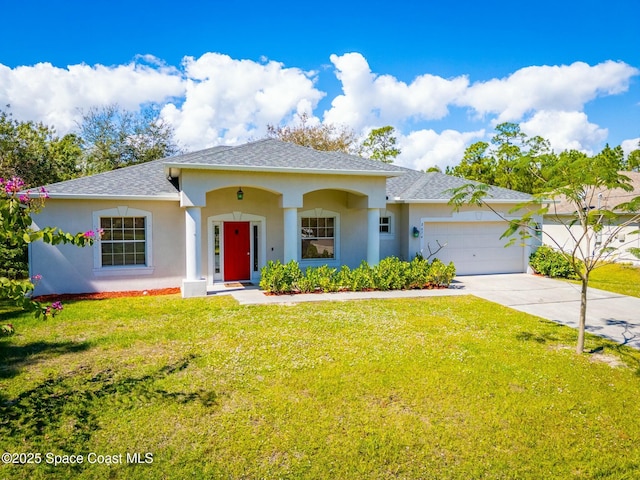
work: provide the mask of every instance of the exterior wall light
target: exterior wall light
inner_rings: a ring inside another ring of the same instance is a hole
[[[244,195],[241,186],[237,192],[237,199],[239,200],[243,200]]]
[[[420,234],[420,232],[418,228],[414,226],[412,232],[414,238],[418,238]]]

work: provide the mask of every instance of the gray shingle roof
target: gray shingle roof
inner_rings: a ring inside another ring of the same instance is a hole
[[[131,197],[140,197],[152,199],[168,198],[178,200],[179,196],[177,188],[168,180],[164,170],[164,159],[160,159],[111,171],[74,179],[45,186],[52,198],[69,196],[88,197],[118,197],[122,198]]]
[[[265,139],[234,147],[204,150],[174,157],[165,160],[170,166],[232,167],[310,170],[310,171],[363,172],[374,172],[394,174],[402,173],[403,168],[339,152],[318,151],[313,149],[274,139]]]
[[[406,168],[336,152],[323,152],[273,139],[266,139],[234,147],[220,146],[89,176],[49,185],[47,189],[52,197],[93,197],[162,199],[179,200],[177,186],[167,178],[167,166],[183,168],[220,168],[293,170],[302,171],[351,172],[355,174],[387,176],[387,196],[391,202],[397,197],[405,201],[441,201],[450,199],[447,190],[464,185],[470,181],[436,172],[425,173]],[[493,198],[503,200],[526,200],[529,196],[520,192],[494,187],[490,192]]]
[[[387,179],[387,195],[390,201],[396,198],[409,202],[414,201],[442,201],[449,200],[451,196],[449,190],[460,187],[469,183],[477,183],[466,179],[443,174],[438,172],[427,172],[427,173],[406,169],[406,172],[401,176]],[[511,200],[516,201],[526,201],[532,197],[528,194],[499,187],[490,187],[488,198],[507,201]]]

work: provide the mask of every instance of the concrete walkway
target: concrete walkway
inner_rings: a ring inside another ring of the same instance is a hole
[[[507,274],[503,275],[485,275],[457,277],[449,289],[376,292],[350,292],[270,296],[263,293],[256,287],[219,288],[211,294],[230,294],[241,304],[291,304],[314,301],[341,301],[377,298],[410,298],[455,295],[473,295],[524,312],[576,328],[578,323],[580,299],[580,286],[566,282],[525,274]],[[595,289],[589,289],[587,311],[587,331],[594,334],[640,349],[640,298],[631,297]]]

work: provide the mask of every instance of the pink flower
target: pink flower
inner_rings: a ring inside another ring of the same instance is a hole
[[[64,310],[61,302],[60,301],[56,301],[50,306],[54,309],[58,311]]]
[[[49,198],[49,196],[48,192],[45,187],[40,187],[39,191],[40,197],[45,199]]]
[[[12,179],[5,182],[5,190],[7,194],[14,194],[20,191],[21,189],[25,184],[23,180],[18,177],[12,177]]]
[[[22,203],[26,204],[30,202],[30,191],[28,191],[24,194],[20,195],[19,199],[21,203]]]
[[[41,280],[42,279],[42,275],[38,274],[35,275],[31,278],[37,282]]]
[[[90,230],[85,232],[84,231],[83,236],[86,238],[95,238],[95,232],[92,230]]]

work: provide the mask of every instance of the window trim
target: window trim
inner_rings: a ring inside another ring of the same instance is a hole
[[[394,213],[390,211],[385,209],[380,209],[380,219],[385,218],[389,218],[389,232],[385,232],[379,231],[380,239],[391,240],[395,238],[395,219]]]
[[[99,230],[101,224],[100,219],[104,217],[145,217],[145,253],[146,265],[116,265],[102,266],[102,242],[98,238],[94,243],[93,248],[94,266],[93,273],[97,276],[144,275],[153,273],[155,269],[153,264],[152,219],[152,214],[148,211],[132,208],[125,206],[94,211],[92,214],[94,232]]]
[[[340,247],[340,213],[320,208],[316,208],[311,210],[299,211],[297,221],[298,225],[297,254],[300,265],[316,265],[320,264],[335,265],[340,265],[341,250]],[[334,218],[334,258],[302,258],[302,218]]]

